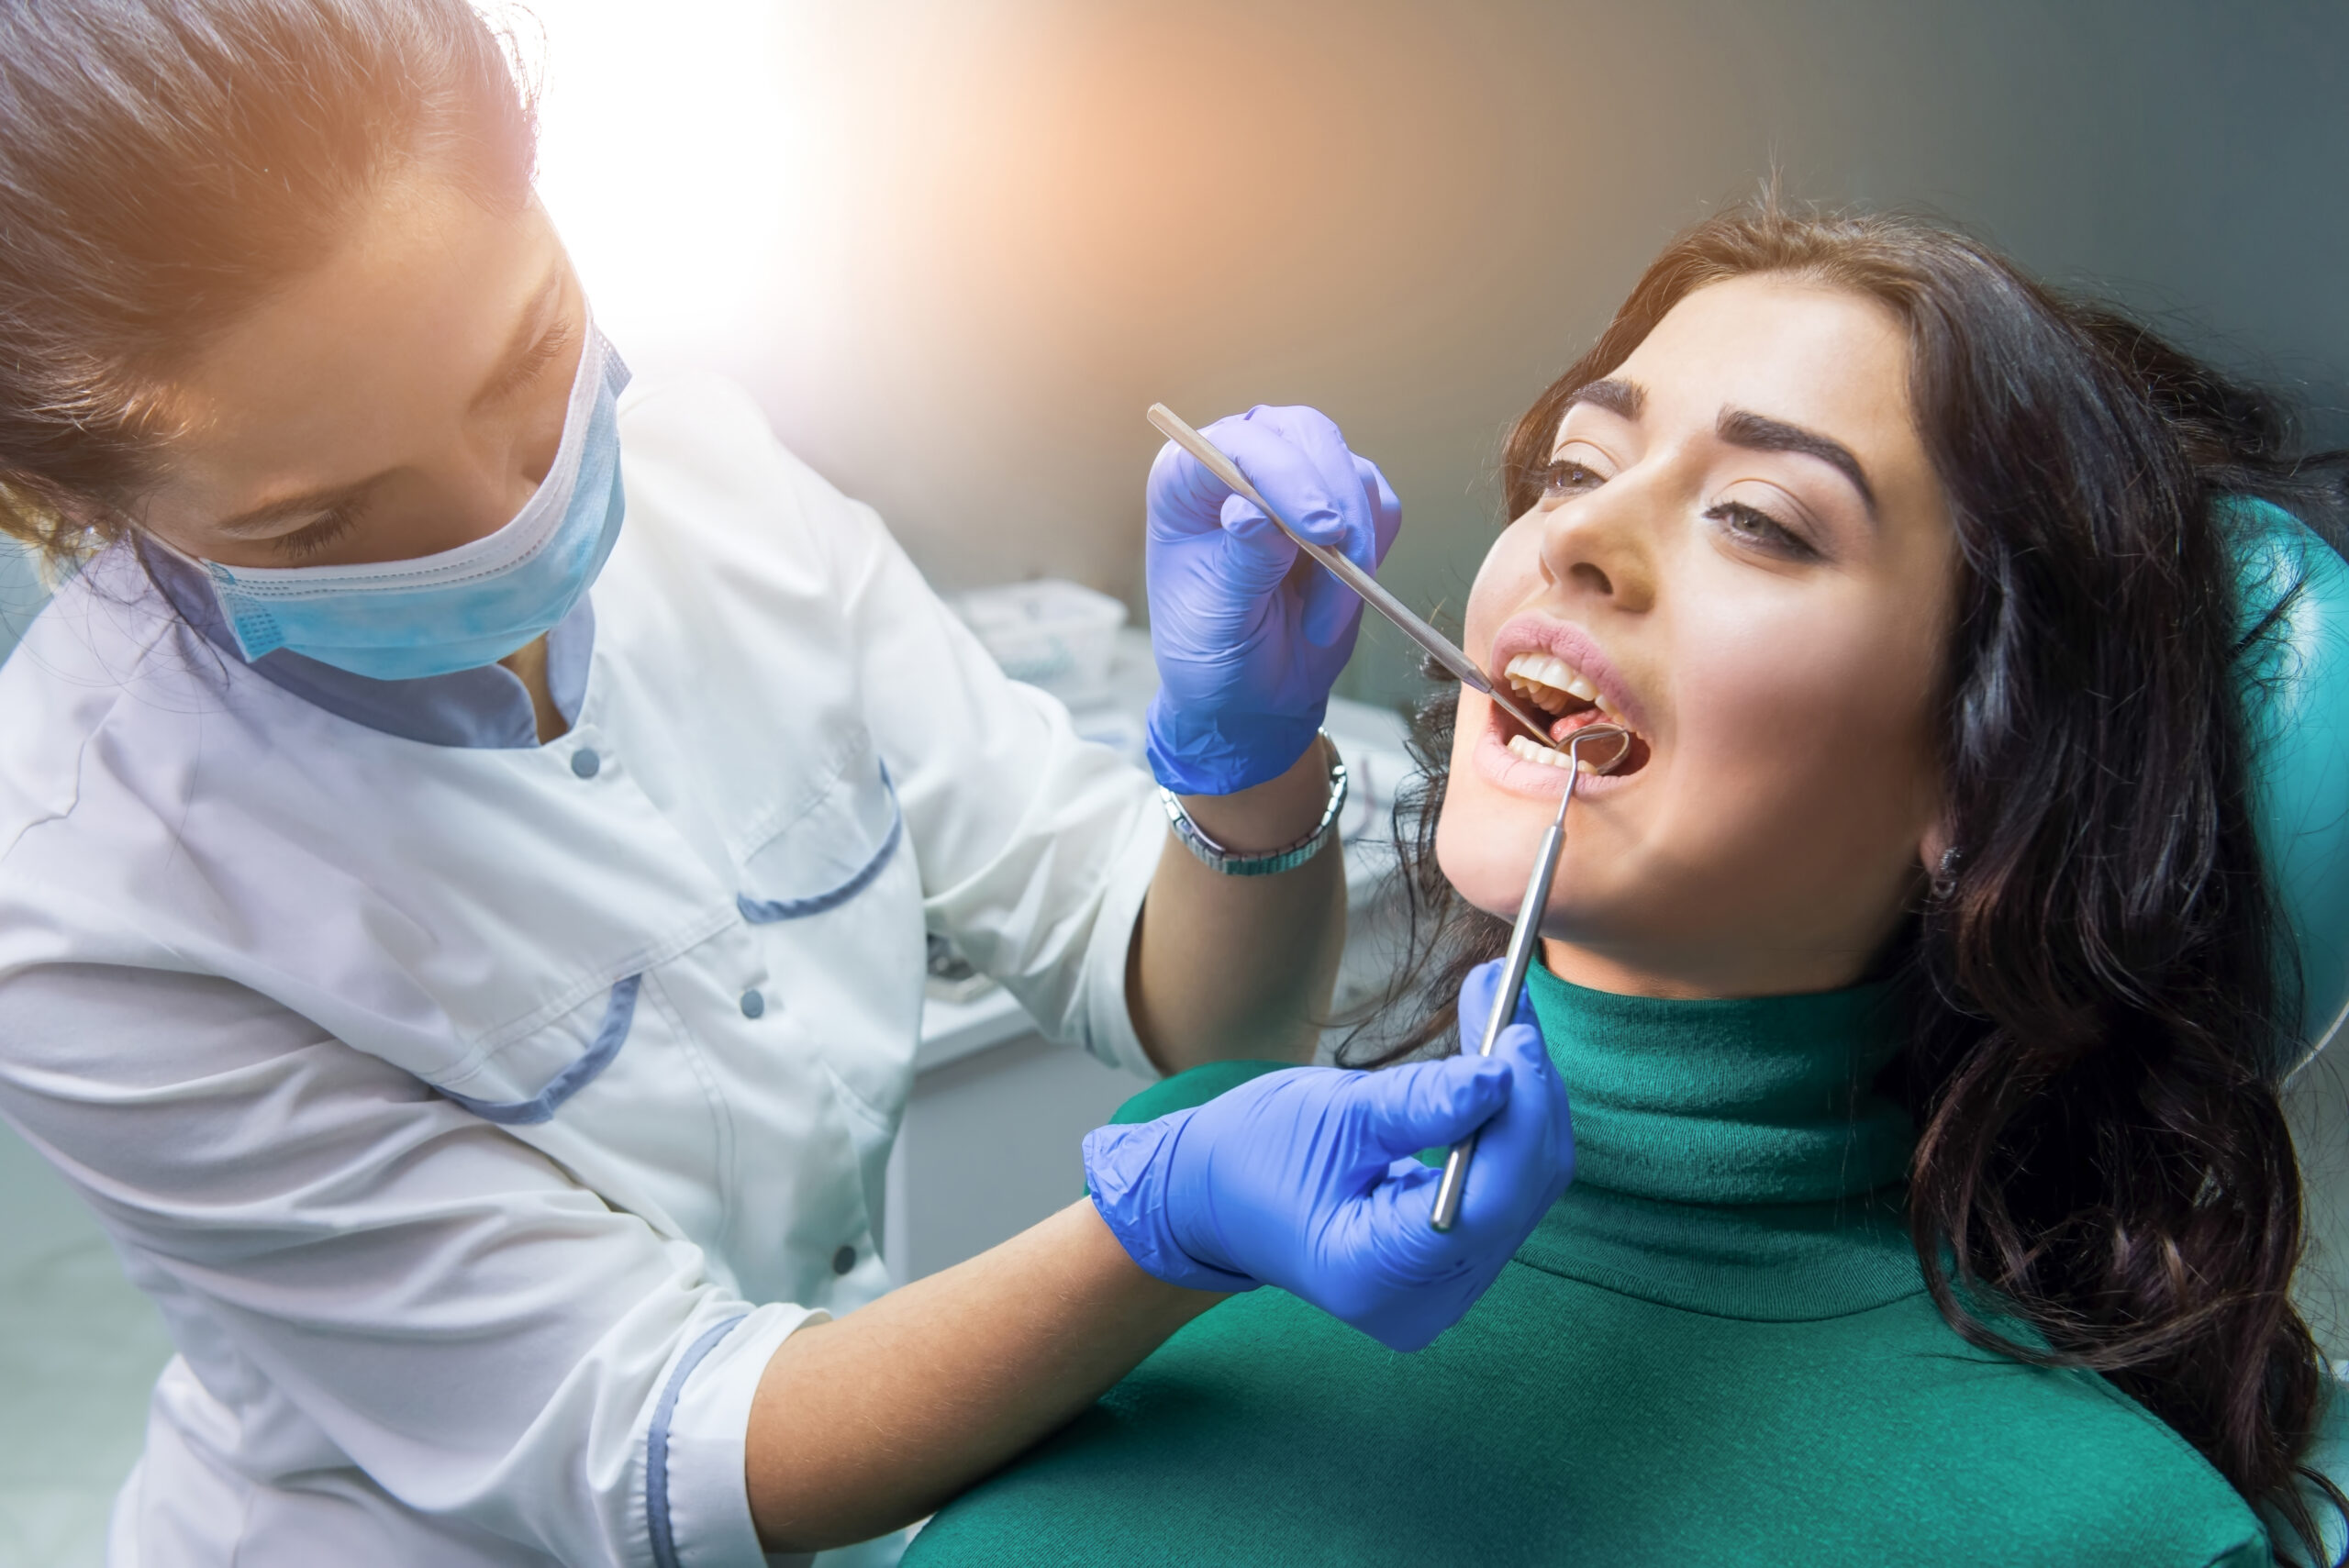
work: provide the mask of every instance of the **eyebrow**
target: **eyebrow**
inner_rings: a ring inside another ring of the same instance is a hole
[[[1628,420],[1638,421],[1643,409],[1645,398],[1644,389],[1634,383],[1609,378],[1591,382],[1569,394],[1566,402],[1568,407],[1580,404],[1587,404],[1603,408]]]
[[[1818,458],[1838,470],[1856,489],[1872,521],[1878,508],[1873,489],[1860,462],[1848,448],[1824,435],[1746,410],[1724,409],[1718,419],[1716,433],[1726,443],[1749,450],[1794,452]]]
[[[214,527],[222,533],[239,538],[263,533],[292,517],[314,516],[355,504],[391,475],[385,470],[353,484],[305,493],[246,510],[217,522]],[[551,268],[526,306],[498,359],[468,402],[468,410],[476,409],[497,395],[535,351],[545,335],[546,318],[563,280],[560,263]]]

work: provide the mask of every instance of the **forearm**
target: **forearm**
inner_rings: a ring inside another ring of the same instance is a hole
[[[1073,1417],[1182,1325],[1222,1297],[1162,1284],[1135,1266],[1089,1202],[1080,1202],[977,1258],[906,1286],[835,1322],[813,1324],[789,1336],[770,1361],[753,1400],[746,1447],[746,1475],[753,1518],[769,1551],[810,1551],[866,1539],[919,1518]]]
[[[1271,876],[1229,876],[1205,865],[1169,833],[1137,927],[1130,957],[1128,995],[1135,1029],[1158,1067],[1170,1073],[1216,1059],[1308,1060],[1329,1004],[1346,929],[1342,851],[1333,842],[1303,865]],[[1225,848],[1245,854],[1280,850],[1310,833],[1328,805],[1329,743],[1322,740],[1278,778],[1231,795],[1186,797],[1185,807],[1201,831]]]

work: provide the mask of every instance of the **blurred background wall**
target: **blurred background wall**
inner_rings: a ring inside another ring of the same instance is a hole
[[[1776,171],[1794,197],[1921,207],[1965,224],[2057,282],[2111,293],[2232,366],[2293,385],[2322,439],[2349,442],[2349,6],[2144,0],[1890,5],[1882,0],[1201,0],[1183,6],[1108,0],[534,0],[508,15],[543,75],[543,188],[615,338],[642,370],[714,363],[751,385],[788,442],[843,488],[877,505],[934,581],[948,589],[1041,573],[1068,575],[1140,602],[1140,483],[1156,442],[1140,411],[1159,397],[1197,422],[1261,401],[1314,403],[1386,467],[1408,509],[1390,581],[1422,607],[1456,606],[1497,524],[1491,466],[1500,429],[1590,338],[1666,236]],[[1348,678],[1354,695],[1390,699],[1407,689],[1409,662],[1389,638],[1373,637]]]

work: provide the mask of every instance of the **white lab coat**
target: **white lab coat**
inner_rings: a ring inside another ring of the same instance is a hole
[[[144,1568],[759,1562],[742,1479],[744,1428],[760,1370],[794,1328],[881,1293],[879,1180],[911,1083],[928,927],[1007,984],[1049,1031],[1145,1073],[1122,995],[1127,940],[1163,834],[1144,777],[1074,734],[1056,703],[1004,679],[863,506],[850,503],[780,447],[746,396],[708,382],[631,392],[621,403],[628,521],[593,595],[592,646],[573,728],[552,745],[437,745],[382,731],[289,694],[212,646],[117,551],[61,592],[0,677],[0,1111],[86,1195],[179,1347],[154,1396],[145,1456],[117,1507],[113,1562]]]

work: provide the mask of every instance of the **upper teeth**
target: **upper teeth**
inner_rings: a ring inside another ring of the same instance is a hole
[[[1598,705],[1611,719],[1616,717],[1591,681],[1562,660],[1551,654],[1529,651],[1516,655],[1506,665],[1503,675],[1519,694],[1552,713],[1563,712],[1566,696]]]

